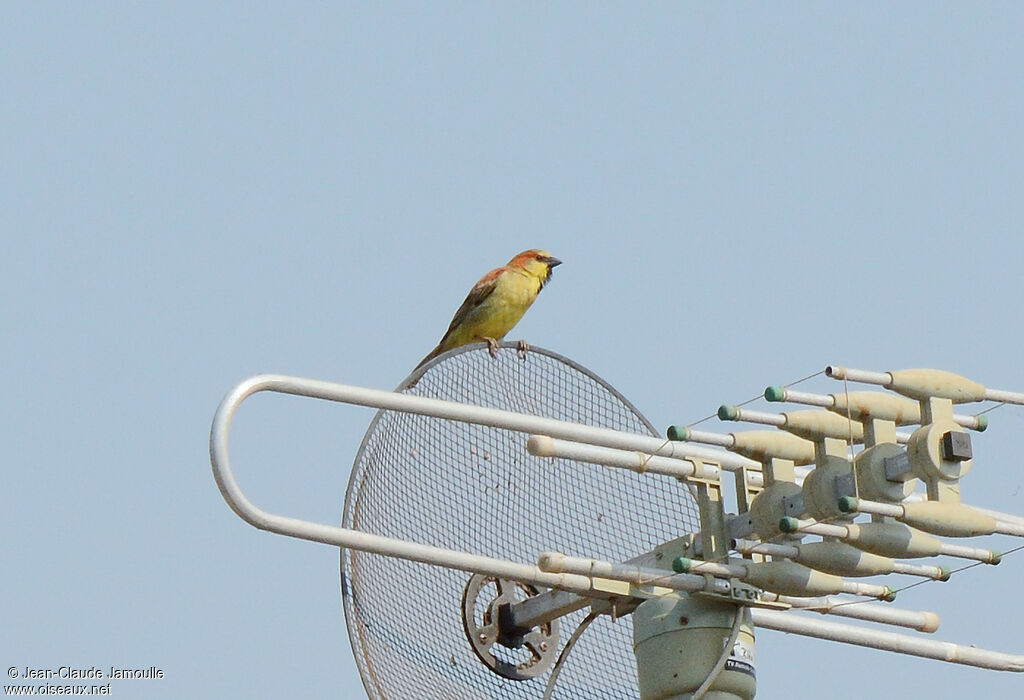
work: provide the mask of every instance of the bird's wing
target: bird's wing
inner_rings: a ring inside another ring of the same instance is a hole
[[[452,332],[464,322],[474,309],[481,305],[495,290],[498,278],[505,269],[500,267],[485,274],[473,287],[462,304],[456,312],[448,329],[445,333],[440,343],[442,346]]]
[[[462,304],[456,312],[449,327],[436,347],[417,365],[416,369],[443,352],[451,336],[468,318],[494,291],[497,285],[497,279],[506,268],[502,267],[493,270],[484,275],[473,287]]]

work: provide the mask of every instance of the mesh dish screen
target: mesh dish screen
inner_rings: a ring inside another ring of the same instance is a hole
[[[625,561],[679,535],[698,529],[696,505],[688,489],[672,479],[585,464],[533,457],[525,449],[527,434],[394,411],[380,411],[371,423],[355,461],[344,505],[343,526],[379,535],[531,564],[543,550],[614,561]],[[347,628],[365,688],[371,699],[479,700],[483,698],[541,698],[550,672],[526,681],[511,681],[492,672],[477,659],[465,637],[459,606],[469,573],[345,549],[341,553],[341,586]],[[657,434],[647,420],[621,395],[586,369],[550,351],[533,347],[522,360],[511,343],[504,343],[494,359],[483,344],[468,345],[442,355],[408,378],[398,390],[404,393],[473,404],[646,435]],[[601,616],[585,631],[564,664],[552,697],[567,700],[620,700],[638,697],[631,622]],[[560,648],[586,614],[586,608],[560,620]]]

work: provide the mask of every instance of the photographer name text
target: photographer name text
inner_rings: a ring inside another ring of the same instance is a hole
[[[120,668],[111,666],[107,671],[98,667],[80,668],[68,666],[61,666],[57,668],[34,668],[26,666],[21,674],[17,674],[17,669],[13,667],[9,669],[8,676],[14,678],[20,675],[22,679],[35,680],[66,679],[96,680],[103,679],[163,679],[165,675],[163,669],[153,666],[146,668]]]

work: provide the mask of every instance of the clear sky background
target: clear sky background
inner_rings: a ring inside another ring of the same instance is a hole
[[[1021,318],[1024,199],[1024,9],[1009,3],[622,4],[564,3],[18,3],[0,8],[0,347],[3,474],[0,662],[7,666],[161,667],[165,680],[114,682],[118,698],[359,697],[362,691],[343,623],[336,549],[258,532],[228,510],[210,474],[207,440],[213,410],[233,383],[258,372],[280,372],[386,389],[396,386],[438,339],[474,280],[524,248],[543,247],[566,262],[513,335],[564,354],[603,376],[660,427],[693,420],[834,363],[879,370],[924,366],[950,369],[997,388],[1024,391]],[[371,410],[262,396],[240,414],[232,452],[242,486],[256,503],[275,512],[337,524],[351,465]],[[759,697],[780,697],[797,683],[809,698],[1019,696],[1024,678],[762,631],[757,638]],[[904,594],[903,607],[937,610],[944,618],[939,638],[1020,653],[1022,554]],[[1019,440],[1024,410],[1003,407],[974,443],[977,460],[963,487],[966,501],[1022,514]],[[808,389],[836,390],[822,379]]]

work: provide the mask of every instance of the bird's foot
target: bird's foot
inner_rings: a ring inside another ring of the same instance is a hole
[[[520,359],[524,360],[526,359],[526,355],[530,348],[529,344],[523,340],[518,340],[516,347],[516,354]]]
[[[495,338],[487,337],[483,339],[487,342],[488,346],[488,351],[492,358],[496,358],[498,353],[499,345],[498,341]]]

